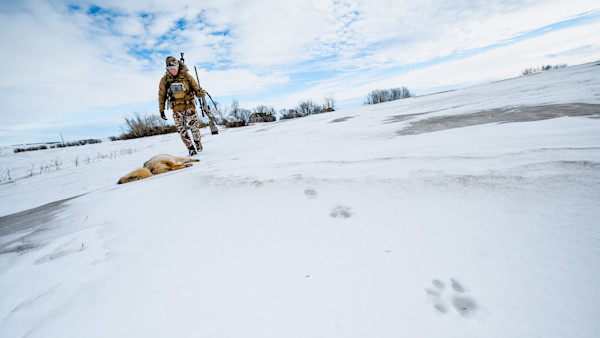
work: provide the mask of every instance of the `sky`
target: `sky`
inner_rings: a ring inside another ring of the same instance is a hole
[[[120,136],[125,117],[135,112],[158,114],[157,94],[159,81],[165,72],[164,61],[169,54],[178,57],[183,51],[188,68],[197,67],[201,86],[224,108],[236,99],[241,107],[251,109],[260,105],[273,106],[276,110],[294,108],[300,101],[311,100],[320,105],[326,98],[333,98],[338,109],[360,106],[370,91],[404,86],[419,95],[519,76],[524,69],[549,64],[575,65],[600,60],[600,3],[587,0],[544,0],[430,1],[378,0],[374,1],[272,0],[238,1],[231,0],[177,1],[152,0],[136,1],[119,0],[95,1],[25,0],[0,2],[0,73],[0,145]]]

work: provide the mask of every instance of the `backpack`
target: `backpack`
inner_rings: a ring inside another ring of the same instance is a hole
[[[191,84],[189,82],[186,76],[180,76],[182,71],[187,71],[187,67],[184,66],[180,68],[180,72],[175,80],[170,73],[167,74],[166,83],[167,96],[169,101],[173,103],[176,101],[182,100],[186,98],[186,96],[191,96],[193,97]]]

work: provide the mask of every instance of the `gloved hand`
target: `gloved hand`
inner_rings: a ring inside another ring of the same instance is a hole
[[[161,111],[160,113],[161,117],[163,120],[167,120],[167,119],[164,112],[165,111]]]
[[[198,93],[198,97],[205,97],[206,93],[204,89],[200,89]]]

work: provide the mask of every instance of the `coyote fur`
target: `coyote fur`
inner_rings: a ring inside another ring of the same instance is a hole
[[[191,162],[198,162],[201,160],[188,158],[178,157],[166,154],[161,154],[153,157],[144,163],[143,168],[140,168],[126,175],[119,180],[118,184],[126,183],[146,178],[169,171],[181,169],[192,166]]]

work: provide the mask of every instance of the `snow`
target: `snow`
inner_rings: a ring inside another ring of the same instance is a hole
[[[204,150],[193,167],[118,186],[116,181],[158,153],[185,156],[185,148],[176,134],[133,140],[14,154],[8,147],[0,150],[0,169],[14,177],[0,183],[0,310],[0,337],[551,337],[600,337],[600,263],[600,93],[600,65],[592,63],[448,92],[273,123],[221,130],[217,136],[204,129]],[[526,107],[539,106],[560,116],[541,118]],[[60,161],[62,165],[44,170],[39,167]],[[535,118],[513,121],[510,114]],[[567,106],[586,114],[564,113]]]

